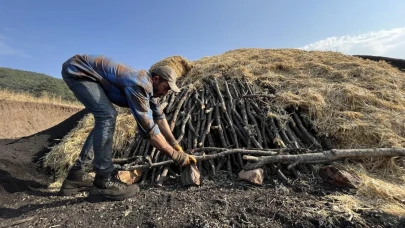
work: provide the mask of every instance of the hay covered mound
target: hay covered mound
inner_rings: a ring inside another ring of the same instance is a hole
[[[190,70],[178,73],[185,76],[179,79],[183,86],[193,84],[198,87],[204,77],[215,76],[219,79],[245,78],[257,85],[256,93],[260,94],[275,93],[276,97],[268,106],[269,114],[285,115],[284,109],[290,106],[298,109],[311,120],[319,134],[323,134],[333,139],[333,147],[338,148],[402,147],[405,143],[405,74],[384,61],[376,62],[334,52],[306,51],[293,49],[239,49],[227,52],[223,54],[211,57],[205,57],[197,61],[191,62],[192,66]],[[178,70],[185,60],[180,61],[175,61],[163,60]]]
[[[284,109],[292,106],[297,109],[310,120],[318,133],[329,137],[333,143],[333,147],[338,148],[403,147],[405,143],[405,74],[387,63],[382,61],[378,62],[345,55],[335,52],[306,51],[293,49],[240,49],[227,52],[223,54],[211,57],[205,57],[196,61],[189,61],[179,56],[168,57],[151,66],[151,69],[163,65],[170,65],[180,77],[178,82],[183,86],[194,86],[198,88],[205,77],[216,76],[220,82],[225,79],[244,78],[252,82],[255,86],[255,94],[276,94],[275,99],[267,105],[269,116],[276,115],[289,119]],[[72,132],[44,158],[46,166],[52,167],[61,174],[65,174],[66,170],[78,156],[80,149],[93,125],[92,119],[87,119]],[[134,136],[135,121],[129,112],[120,110],[116,128],[114,152],[123,150]]]

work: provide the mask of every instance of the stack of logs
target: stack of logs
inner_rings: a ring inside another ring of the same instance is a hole
[[[254,91],[252,84],[242,79],[233,79],[223,82],[222,91],[216,77],[209,77],[202,80],[202,85],[200,89],[189,87],[184,89],[178,94],[171,93],[162,99],[161,103],[171,129],[174,135],[186,152],[195,155],[198,161],[197,167],[202,174],[214,174],[220,170],[226,170],[231,178],[235,172],[245,172],[242,170],[251,170],[260,169],[266,166],[271,174],[275,174],[281,181],[288,182],[290,177],[297,178],[302,173],[313,172],[313,164],[326,163],[344,158],[361,157],[394,156],[405,156],[405,150],[388,148],[371,149],[339,150],[332,149],[328,138],[318,135],[308,120],[302,116],[298,110],[291,108],[282,111],[285,118],[281,119],[278,115],[269,115],[269,110],[276,95],[275,93],[264,94]],[[148,141],[137,136],[124,152],[114,155],[114,161],[119,168],[125,170],[145,170],[142,174],[142,182],[150,180],[155,184],[161,185],[169,172],[174,175],[178,175],[182,170],[170,165],[174,163],[166,156],[151,146]],[[274,91],[271,87],[269,91]]]
[[[210,172],[214,174],[219,170],[226,169],[231,177],[234,171],[241,171],[246,164],[243,158],[242,154],[257,155],[270,155],[275,154],[275,148],[284,148],[282,154],[307,153],[311,151],[324,149],[321,142],[312,132],[312,128],[309,122],[293,109],[289,110],[289,120],[282,122],[278,116],[268,116],[268,108],[276,95],[272,94],[262,95],[256,94],[249,82],[241,79],[234,79],[224,82],[222,91],[215,77],[204,79],[201,89],[196,89],[191,87],[184,89],[178,94],[172,93],[163,98],[162,105],[171,129],[173,133],[185,151],[193,152],[193,154],[200,155],[204,154],[205,158],[198,161],[198,167],[201,172]],[[159,164],[164,161],[170,165],[170,160],[150,145],[148,141],[136,136],[124,153],[114,155],[122,159],[115,159],[117,164],[126,164],[127,168],[147,161],[144,167],[150,166],[147,172],[143,174],[143,182],[149,178],[157,184],[161,184],[169,172],[175,172],[168,166],[151,167],[152,164]],[[295,167],[284,167],[280,164],[273,164],[269,167],[283,180],[287,179],[286,174],[298,177],[299,173]],[[313,168],[309,165],[298,164],[297,168],[301,173]],[[278,149],[277,153],[282,152]]]

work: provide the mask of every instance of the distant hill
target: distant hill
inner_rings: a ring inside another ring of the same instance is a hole
[[[353,56],[359,57],[364,59],[375,60],[373,61],[378,61],[382,60],[388,63],[402,71],[405,71],[405,60],[403,59],[392,58],[379,56],[361,55],[355,55]]]
[[[64,100],[75,101],[76,99],[73,94],[69,89],[62,79],[55,78],[47,75],[33,72],[0,67],[0,89],[6,89],[15,92],[22,92],[31,94],[35,96],[47,95],[52,96],[60,97]]]

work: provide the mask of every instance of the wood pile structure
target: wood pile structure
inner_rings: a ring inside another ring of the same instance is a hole
[[[255,86],[247,80],[238,78],[223,81],[221,86],[216,77],[208,77],[203,79],[201,88],[197,89],[192,86],[184,88],[179,94],[172,93],[162,98],[162,105],[170,127],[177,140],[187,153],[195,155],[198,161],[198,170],[204,174],[215,174],[221,170],[226,170],[231,178],[243,170],[251,170],[266,167],[270,174],[276,176],[280,181],[289,182],[289,178],[298,178],[302,174],[314,171],[313,164],[326,164],[342,158],[390,156],[405,156],[405,150],[401,149],[382,148],[374,149],[333,149],[329,138],[319,134],[308,119],[301,115],[299,110],[292,107],[286,108],[283,117],[276,115],[269,115],[267,109],[277,95],[276,93],[268,93],[264,94],[254,90]],[[161,186],[168,174],[181,176],[182,169],[178,169],[169,158],[151,146],[147,140],[142,138],[138,135],[131,142],[126,149],[120,153],[116,153],[114,161],[118,168],[124,170],[146,170],[142,175],[142,182],[149,181]]]

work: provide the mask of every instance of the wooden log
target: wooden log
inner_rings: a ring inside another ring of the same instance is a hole
[[[253,125],[257,137],[257,141],[260,146],[261,147],[262,147],[263,141],[260,129],[259,128],[258,124],[256,120],[251,111],[251,105],[249,100],[247,100],[246,104],[246,108],[248,116]]]
[[[176,93],[171,93],[170,96],[171,97],[167,100],[169,101],[167,107],[166,105],[165,111],[168,112],[170,110],[174,103],[176,97]]]
[[[237,128],[242,135],[243,133],[243,138],[246,139],[242,142],[246,142],[246,147],[247,145],[247,141],[249,137],[249,136],[245,128],[243,127],[244,123],[243,119],[242,118],[237,112],[234,108],[232,111],[232,116],[236,118],[233,118],[234,124],[235,122],[234,128],[235,126],[235,132]]]
[[[123,158],[113,158],[112,161],[115,165],[116,164],[121,165],[131,163],[138,160],[141,161],[143,157],[144,156],[133,156],[135,157]]]
[[[225,112],[226,112],[226,108],[223,96],[219,88],[218,82],[216,78],[214,77],[213,76],[214,86],[214,90],[215,90],[217,94],[219,99],[219,103],[221,106],[222,111]]]
[[[293,163],[295,162],[300,163],[304,161],[334,161],[339,159],[350,158],[375,157],[386,157],[405,156],[405,149],[401,148],[373,148],[371,149],[335,149],[321,152],[304,154],[294,155],[285,155],[265,156],[257,158],[257,162],[248,164],[244,166],[245,170],[255,169],[261,167],[266,164],[271,163],[278,163],[278,162],[286,164]]]
[[[123,157],[125,158],[130,157],[131,151],[135,149],[137,141],[137,137],[133,137],[135,138],[132,138],[129,144],[125,150],[123,151],[122,156]]]
[[[244,98],[264,98],[262,97],[267,98],[276,98],[276,95],[272,94],[248,94],[250,95],[245,95],[241,97]]]
[[[270,129],[270,128],[265,120],[264,122],[263,120],[263,125],[265,126],[265,130],[266,134],[268,137],[268,141],[269,147],[277,147],[274,143],[274,141],[275,137]]]
[[[200,184],[200,172],[195,164],[191,164],[191,165],[185,167],[183,171],[181,173],[181,179],[183,186],[199,186]]]
[[[237,149],[230,149],[222,150],[224,151],[218,153],[208,154],[195,155],[196,160],[199,161],[206,161],[214,159],[217,159],[226,156],[237,153],[254,155],[261,156],[268,156],[272,155],[274,156],[279,153],[275,150],[256,150],[239,148]],[[175,163],[171,160],[165,160],[167,161],[158,162],[151,164],[147,163],[138,165],[127,165],[121,166],[120,170],[127,170],[142,169],[146,169],[170,165]],[[203,149],[205,148],[200,148]]]
[[[234,104],[232,95],[229,88],[228,84],[225,80],[225,88],[229,103],[232,109],[233,107],[234,109]]]
[[[146,141],[146,145],[144,149],[143,155],[145,158],[148,154],[150,150],[149,151],[150,145],[150,144],[149,140],[144,140]]]
[[[192,132],[190,128],[188,128],[187,144],[186,150],[188,149],[192,149],[193,147],[194,134]],[[192,122],[190,119],[189,123]]]
[[[205,88],[203,87],[200,91],[201,101],[200,106],[197,106],[196,112],[195,125],[193,126],[196,126],[195,130],[195,134],[193,144],[193,148],[196,148],[198,145],[198,140],[200,139],[202,130],[200,129],[204,128],[204,125],[202,125],[202,119],[206,118],[205,117]]]
[[[215,119],[210,119],[208,123],[207,121],[207,125],[206,125],[204,133],[201,136],[201,137],[200,141],[198,145],[199,147],[203,147],[205,142],[206,137],[210,132],[211,126],[214,120]]]
[[[311,135],[303,125],[301,121],[296,112],[293,112],[292,115],[293,119],[296,124],[298,128],[311,143],[318,149],[322,149],[322,147],[318,141]]]
[[[260,128],[263,139],[263,147],[265,148],[269,148],[268,143],[268,137],[270,136],[267,136],[265,128],[266,128],[266,125],[264,121],[261,120],[263,119],[259,120],[260,122]]]
[[[171,107],[166,109],[167,113],[172,113],[177,106],[177,105],[181,98],[185,97],[184,96],[188,91],[188,89],[182,89],[180,93],[178,94],[176,94],[175,99],[173,102],[172,106]]]
[[[242,95],[243,94],[242,96],[241,94],[242,97],[247,94],[244,94],[243,93],[243,92],[248,90],[247,89],[243,84],[242,81],[238,78],[235,79],[237,84],[239,87],[239,92],[240,90]]]
[[[179,143],[182,140],[185,134],[185,130],[187,122],[190,120],[191,115],[187,114],[186,118],[182,121],[181,127],[180,130],[180,134],[178,138],[176,139]]]
[[[249,93],[250,94],[254,94],[253,90],[250,83],[245,79],[244,80],[244,84],[247,89],[247,90]]]
[[[231,90],[234,95],[233,95],[235,99],[240,99],[241,97],[237,89],[236,88],[236,87],[232,82],[231,86]],[[235,106],[235,103],[234,104]]]
[[[157,153],[157,149],[153,147],[151,152],[150,155],[145,159],[149,159],[149,164],[152,164],[153,163],[153,159],[154,159]],[[147,179],[148,175],[149,174],[151,170],[149,169],[147,170],[142,174],[142,178],[141,183],[145,183]]]
[[[227,162],[227,168],[229,177],[233,177],[232,170],[232,166],[231,157],[235,154],[230,155],[226,156]],[[227,146],[225,147],[229,147],[231,146],[229,140],[227,136],[226,131],[223,131],[223,134],[225,139],[225,143]],[[224,126],[222,122],[220,126],[222,130],[223,128],[224,130]]]
[[[135,142],[132,148],[131,149],[130,153],[129,153],[128,157],[132,157],[135,156],[139,148],[142,141],[142,139],[139,134],[137,134],[135,140]]]
[[[172,132],[174,128],[177,120],[177,118],[183,104],[190,95],[190,93],[189,89],[188,89],[185,95],[182,97],[177,105],[175,112],[174,110],[173,118],[171,122],[170,127],[170,128]]]
[[[295,149],[296,148],[305,148],[305,146],[301,141],[295,134],[290,125],[291,125],[291,121],[289,121],[286,126],[286,133],[291,142]]]
[[[276,117],[273,117],[273,119],[275,123],[277,128],[278,128],[278,132],[281,137],[282,140],[284,145],[288,147],[291,147],[291,142],[287,136],[283,126],[282,125],[280,119]]]
[[[216,175],[216,168],[214,160],[210,160],[208,161],[209,163],[209,167],[210,167],[213,174],[214,175]],[[210,134],[207,135],[208,141],[208,145],[211,147],[215,146],[214,140],[212,139],[212,135]],[[202,162],[201,160],[200,162]]]
[[[219,106],[217,103],[215,106],[215,122],[216,126],[218,126],[219,135],[220,145],[225,148],[229,147],[228,146],[225,141],[225,136],[224,138],[223,130],[221,126],[221,123],[219,111]]]
[[[292,148],[285,148],[269,149],[249,148],[237,148],[231,149],[227,148],[215,147],[205,147],[203,148],[195,148],[188,152],[191,154],[199,155],[201,154],[211,152],[218,152],[216,153],[227,151],[236,151],[236,153],[253,153],[257,155],[262,154],[260,155],[266,156],[266,152],[271,152],[271,155],[277,154],[281,154],[290,153],[295,151],[301,153],[309,153],[314,152],[307,149],[301,148],[296,148],[298,149]],[[267,156],[271,156],[268,153]]]
[[[285,143],[282,141],[281,136],[280,136],[273,117],[269,117],[271,118],[268,118],[268,122],[270,127],[270,129],[274,136],[273,140],[273,144],[280,148],[282,148],[286,147]]]
[[[245,102],[244,100],[240,100],[239,105],[240,103],[241,109],[242,117],[244,125],[244,126],[248,126],[249,125],[248,120],[246,108]],[[247,147],[251,147],[251,139],[252,134],[249,127],[245,129],[247,133],[248,136]]]

